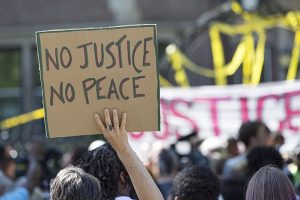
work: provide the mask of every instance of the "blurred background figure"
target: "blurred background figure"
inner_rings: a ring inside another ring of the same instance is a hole
[[[273,144],[275,148],[279,151],[280,151],[280,149],[285,143],[285,139],[283,135],[281,135],[283,134],[278,132],[276,133],[275,134],[275,135],[273,139]]]
[[[16,169],[15,163],[13,159],[9,154],[10,147],[7,145],[0,144],[0,186],[2,194],[12,189],[13,187],[13,181],[15,178],[15,167]]]
[[[291,178],[290,174],[285,173],[284,168],[284,160],[280,154],[275,148],[271,147],[257,146],[248,153],[246,157],[246,164],[244,167],[243,173],[223,179],[222,194],[225,200],[233,200],[244,199],[245,197],[244,195],[246,190],[247,184],[250,178],[260,169],[265,166],[269,165],[277,168],[283,172],[286,176]]]
[[[174,179],[179,170],[179,162],[178,158],[174,152],[166,149],[162,149],[159,154],[158,157],[158,164],[157,162],[159,169],[159,176],[156,180],[157,184],[163,195],[166,200],[169,195],[170,195],[172,188]]]
[[[283,171],[284,167],[284,161],[281,155],[275,148],[271,147],[256,147],[251,150],[247,156],[247,160],[246,177],[252,177],[254,173],[255,173],[261,168],[267,165],[269,165],[277,168]]]
[[[242,173],[247,163],[246,157],[249,152],[254,148],[258,146],[265,146],[269,145],[270,141],[270,137],[271,133],[268,127],[263,123],[259,121],[252,121],[250,122],[246,122],[242,124],[239,130],[238,135],[239,140],[245,145],[245,152],[235,157],[228,159],[225,163],[223,171],[223,175],[224,177],[228,177]]]
[[[77,162],[83,154],[87,152],[88,148],[86,147],[77,147],[75,148],[70,150],[64,154],[62,160],[63,158],[63,162],[62,166],[64,167],[68,167],[67,166],[71,165],[75,166]]]
[[[38,144],[32,144],[30,150],[29,155],[29,159],[28,168],[25,176],[18,179],[16,179],[15,163],[13,159],[9,153],[13,150],[9,146],[5,145],[0,145],[0,165],[1,169],[0,173],[1,177],[0,183],[1,191],[0,199],[7,200],[11,200],[16,199],[25,200],[29,199],[32,194],[33,199],[34,198],[42,199],[43,198],[42,194],[36,193],[34,189],[39,186],[41,180],[42,170],[39,161],[42,155],[42,147]]]
[[[194,165],[199,165],[207,167],[209,167],[209,161],[207,157],[203,155],[200,149],[200,146],[203,141],[198,136],[197,131],[196,133],[195,131],[191,133],[179,138],[175,144],[174,147],[175,152],[176,152],[180,159],[181,167],[184,167]]]
[[[297,194],[300,195],[300,152],[296,153],[296,154],[294,158],[294,163],[291,163],[288,167],[288,168],[291,172],[293,177],[294,184]]]
[[[227,145],[227,150],[228,158],[230,158],[238,156],[240,154],[238,144],[238,140],[235,140],[237,139],[230,137],[232,138],[230,138],[226,141],[228,142]]]

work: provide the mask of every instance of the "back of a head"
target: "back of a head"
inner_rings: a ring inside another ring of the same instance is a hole
[[[226,178],[220,182],[222,182],[222,196],[224,200],[238,200],[245,199],[245,194],[247,182],[246,178],[245,178],[242,176],[231,176]]]
[[[101,191],[100,182],[93,176],[84,172],[82,169],[76,167],[70,166],[62,170],[57,174],[56,178],[51,181],[50,190],[50,200],[99,200],[99,197],[101,197]]]
[[[101,195],[102,199],[110,200],[115,198],[118,194],[119,189],[120,177],[121,172],[123,172],[125,176],[125,180],[128,187],[130,197],[136,198],[136,194],[128,173],[126,169],[118,157],[117,153],[109,143],[106,143],[93,150],[86,153],[80,158],[78,162],[78,166],[86,172],[96,177],[100,181],[101,189]]]
[[[248,185],[247,191],[246,194],[246,200],[296,200],[296,195],[292,184],[286,176],[279,170],[273,167],[266,166],[257,171],[251,179]]]
[[[173,185],[173,195],[179,200],[217,200],[221,190],[220,186],[220,182],[218,178],[209,168],[203,167],[199,165],[193,165],[195,166],[188,167],[179,172],[175,178]]]
[[[171,151],[166,149],[162,149],[159,154],[158,157],[158,161],[160,173],[161,176],[167,176],[172,175],[172,174],[177,172],[179,163],[178,159],[175,154]]]
[[[248,176],[252,176],[255,173],[261,168],[267,165],[271,165],[280,169],[282,169],[284,165],[284,161],[281,155],[275,148],[271,147],[255,147],[255,148],[251,150],[247,156],[247,164]]]

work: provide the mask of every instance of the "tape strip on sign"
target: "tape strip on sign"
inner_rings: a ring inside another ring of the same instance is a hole
[[[44,110],[45,109],[41,108],[30,112],[13,117],[7,119],[0,122],[0,129],[7,129],[11,128],[24,124],[28,123],[32,121],[44,118]]]

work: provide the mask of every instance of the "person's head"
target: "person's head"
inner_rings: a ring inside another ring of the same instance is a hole
[[[0,170],[2,170],[5,175],[13,179],[15,178],[15,162],[11,156],[9,154],[10,147],[8,145],[0,144]]]
[[[251,179],[248,185],[248,187],[246,193],[246,200],[266,200],[270,199],[275,200],[296,200],[296,195],[292,184],[286,176],[279,170],[273,167],[266,166],[257,171]]]
[[[218,178],[209,168],[203,167],[199,165],[193,165],[195,166],[188,167],[184,169],[176,175],[173,185],[173,194],[176,200],[217,200],[220,194],[221,189],[220,186],[220,182]]]
[[[232,176],[224,178],[221,182],[222,182],[222,196],[224,200],[238,200],[245,199],[245,195],[247,180],[242,176]]]
[[[284,165],[284,161],[280,153],[273,147],[256,147],[250,151],[247,156],[247,164],[248,176],[252,176],[255,173],[261,168],[267,165],[271,165],[280,169],[282,169]]]
[[[51,181],[50,186],[50,200],[98,200],[101,195],[101,189],[99,180],[93,176],[84,172],[82,169],[73,166],[69,166],[59,172],[55,178]]]
[[[278,149],[283,145],[284,145],[285,141],[285,139],[283,135],[279,133],[278,133],[274,136],[273,141],[273,146]]]
[[[93,150],[86,153],[80,158],[78,162],[78,166],[86,172],[96,177],[100,181],[101,187],[101,197],[108,200],[113,199],[118,195],[129,196],[136,199],[136,194],[128,173],[126,169],[118,157],[117,153],[109,143],[105,143],[105,144]]]
[[[270,137],[271,133],[270,129],[262,122],[258,121],[250,121],[242,124],[239,130],[238,136],[239,140],[243,142],[248,150],[254,147],[259,146],[267,146],[270,141]]]
[[[228,142],[227,149],[227,151],[229,156],[232,157],[239,155],[238,141],[234,138],[230,138],[226,141]]]
[[[162,177],[171,176],[177,173],[179,166],[179,162],[177,157],[174,152],[171,151],[166,149],[162,149],[158,155],[158,163],[160,175]]]

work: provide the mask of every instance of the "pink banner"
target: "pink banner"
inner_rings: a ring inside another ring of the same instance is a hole
[[[238,85],[223,87],[211,86],[181,89],[183,88],[161,89],[161,132],[145,132],[131,133],[131,141],[149,142],[158,140],[170,142],[174,141],[179,137],[191,133],[194,129],[202,139],[212,136],[226,136],[224,137],[236,136],[239,127],[243,121],[253,120],[258,119],[263,121],[269,126],[272,131],[279,131],[290,137],[298,133],[300,129],[300,82],[287,83],[287,82],[262,84],[256,87]]]

